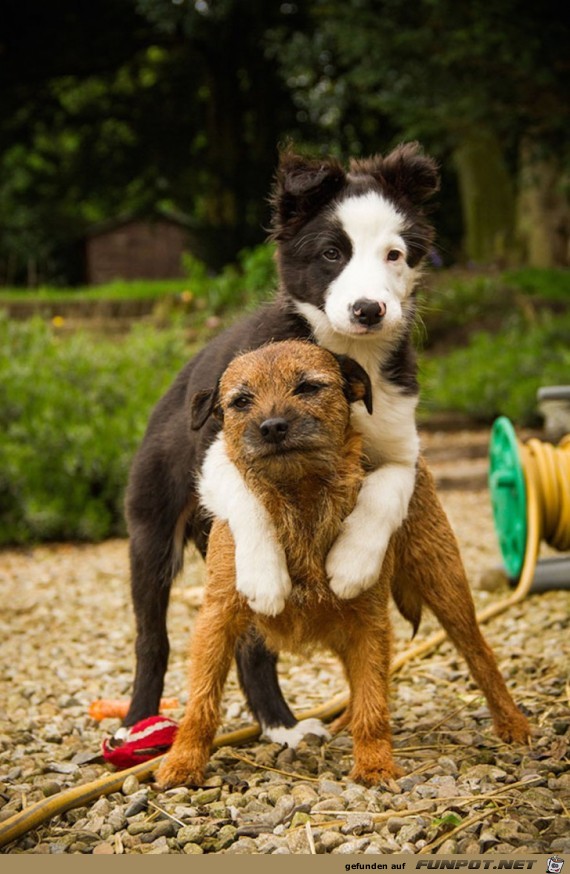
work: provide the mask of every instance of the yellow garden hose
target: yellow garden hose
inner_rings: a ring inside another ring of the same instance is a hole
[[[519,581],[515,593],[522,592],[525,596],[530,590],[535,574],[540,545],[543,540],[554,549],[563,552],[570,551],[570,434],[563,437],[558,446],[533,438],[524,443],[518,440],[510,421],[503,416],[495,421],[491,435],[489,485],[496,529],[507,575]]]
[[[526,490],[526,541],[520,577],[516,589],[506,598],[480,611],[477,615],[478,623],[484,623],[523,600],[531,590],[540,544],[543,539],[558,550],[570,550],[570,435],[566,435],[557,448],[534,439],[518,446]],[[140,780],[149,779],[164,757],[159,756],[152,760],[119,772],[109,773],[92,782],[74,787],[36,802],[0,824],[0,848],[53,817],[73,808],[91,803],[101,796],[120,791],[127,776],[134,775]],[[413,659],[425,656],[446,640],[446,633],[440,630],[427,639],[408,648],[393,661],[391,672],[396,672]],[[315,718],[329,720],[341,713],[348,705],[348,695],[342,694],[317,707],[299,714],[298,719]],[[218,735],[214,742],[214,748],[239,745],[258,738],[261,729],[256,723],[245,728],[225,734]]]

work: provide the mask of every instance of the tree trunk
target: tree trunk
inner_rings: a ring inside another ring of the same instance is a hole
[[[465,231],[464,250],[467,259],[478,264],[503,264],[510,254],[514,233],[514,204],[513,187],[499,142],[493,133],[484,129],[469,129],[455,150],[454,157],[458,177]]]
[[[545,268],[556,267],[567,267],[569,263],[570,205],[568,198],[569,179],[562,169],[559,158],[551,153],[546,156],[536,142],[527,137],[521,145],[520,154],[519,187],[517,209],[517,238],[523,262],[529,266]]]

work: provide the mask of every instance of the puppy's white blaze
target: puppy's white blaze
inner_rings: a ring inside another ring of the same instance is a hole
[[[322,737],[328,740],[331,736],[328,731],[320,720],[315,718],[309,718],[298,722],[295,726],[288,728],[282,726],[274,727],[267,727],[263,726],[263,735],[273,742],[293,748],[296,748],[305,735],[312,734]]]
[[[261,502],[248,488],[242,476],[227,455],[225,441],[221,433],[207,451],[198,484],[198,491],[202,504],[212,515],[228,522],[235,544],[236,589],[245,596],[254,612],[274,616],[282,611],[292,587],[284,551],[277,540],[271,518]]]
[[[334,214],[352,243],[352,255],[347,265],[329,287],[325,303],[325,313],[335,330],[359,335],[364,333],[362,326],[355,324],[351,317],[353,304],[360,298],[370,299],[385,305],[386,311],[380,330],[386,334],[392,334],[402,322],[402,302],[413,288],[415,272],[407,264],[405,258],[407,248],[402,234],[406,224],[405,218],[392,203],[376,192],[369,192],[362,195],[347,198],[337,206]],[[402,253],[399,261],[389,261],[386,256],[392,248]]]
[[[344,229],[354,244],[358,244],[364,247],[378,247],[379,243],[387,239],[395,241],[399,240],[403,243],[401,235],[406,225],[406,220],[393,203],[377,192],[370,191],[363,194],[347,197],[338,204],[335,210],[335,216],[342,224]]]

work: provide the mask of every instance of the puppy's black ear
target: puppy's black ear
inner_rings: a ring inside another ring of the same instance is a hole
[[[205,423],[212,414],[222,421],[223,415],[219,402],[219,396],[218,385],[214,389],[202,390],[194,394],[191,400],[191,415],[190,422],[192,430],[199,430]]]
[[[372,388],[370,379],[365,369],[353,359],[344,355],[335,355],[340,367],[344,380],[344,393],[350,403],[360,400],[364,402],[366,408],[369,414],[373,413]]]
[[[393,192],[408,199],[412,204],[419,206],[423,204],[439,190],[440,182],[437,164],[434,159],[423,154],[419,143],[413,142],[400,145],[385,157],[382,164],[382,176]]]
[[[334,159],[307,159],[288,150],[281,154],[276,180],[271,199],[273,209],[272,238],[279,241],[291,239],[305,222],[338,193],[345,182],[346,176],[342,165]]]

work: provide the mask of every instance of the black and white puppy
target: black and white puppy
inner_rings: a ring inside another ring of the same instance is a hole
[[[368,470],[355,508],[348,518],[326,561],[331,587],[340,599],[354,597],[377,581],[390,537],[405,518],[414,486],[419,446],[415,420],[418,391],[411,335],[415,311],[414,294],[423,259],[433,243],[433,230],[425,216],[424,204],[439,188],[435,162],[422,154],[417,144],[405,144],[387,155],[352,162],[348,171],[333,159],[309,160],[288,152],[281,157],[273,197],[273,238],[276,242],[280,286],[275,300],[217,337],[188,363],[152,413],[147,432],[132,467],[127,498],[133,597],[137,628],[135,684],[126,726],[157,712],[168,656],[166,616],[170,584],[181,568],[184,544],[192,538],[204,554],[212,514],[228,520],[236,545],[236,585],[255,611],[276,616],[283,608],[291,586],[285,557],[272,531],[267,515],[227,457],[213,417],[190,424],[190,402],[197,392],[211,389],[233,356],[268,342],[292,338],[310,339],[333,352],[351,357],[367,371],[372,385],[371,414],[360,401],[351,408],[355,428],[363,434]],[[238,671],[249,705],[269,737],[293,745],[314,725],[299,725],[280,694],[276,673],[276,658],[252,635],[237,647]]]

